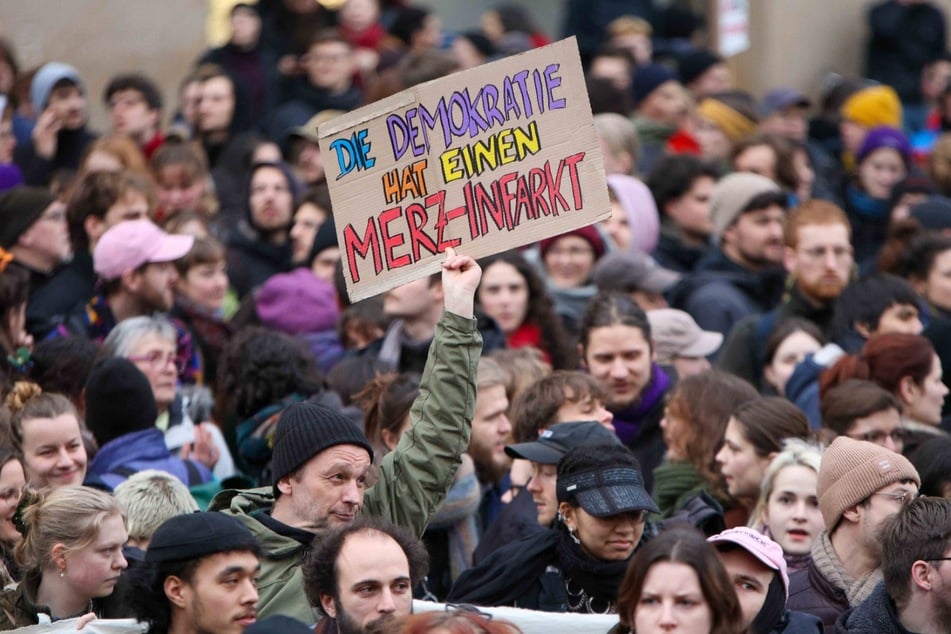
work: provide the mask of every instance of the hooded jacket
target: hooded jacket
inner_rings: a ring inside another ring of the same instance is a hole
[[[209,483],[215,479],[206,466],[196,461],[182,459],[172,455],[166,444],[164,433],[155,427],[144,430],[125,434],[108,442],[100,448],[89,465],[87,479],[96,479],[112,490],[134,473],[148,469],[157,469],[173,475],[188,487]]]
[[[420,393],[411,410],[412,426],[402,437],[396,449],[382,459],[377,483],[365,491],[362,513],[386,518],[420,537],[448,491],[469,442],[476,392],[475,380],[482,341],[474,320],[445,312],[438,323],[420,385]],[[261,543],[263,553],[259,592],[258,613],[261,618],[274,614],[285,614],[309,624],[316,620],[305,595],[302,580],[301,563],[309,547],[291,535],[302,532],[287,526],[283,534],[273,530],[274,520],[268,516],[263,523],[260,514],[269,514],[275,499],[271,487],[242,491],[224,491],[213,499],[210,509],[233,514],[248,527]]]
[[[670,300],[671,306],[688,312],[702,329],[716,331],[726,336],[734,325],[746,316],[771,310],[781,299],[785,283],[785,274],[779,267],[758,272],[747,269],[729,259],[721,249],[716,249],[698,264],[694,273],[684,278],[671,291]]]

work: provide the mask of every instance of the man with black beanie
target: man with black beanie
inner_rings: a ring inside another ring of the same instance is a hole
[[[482,271],[472,258],[458,255],[450,248],[442,266],[443,308],[420,385],[420,394],[410,411],[411,425],[395,449],[382,460],[376,484],[368,487],[368,475],[372,466],[373,449],[363,434],[349,419],[329,408],[311,403],[294,404],[283,411],[274,435],[272,461],[273,486],[242,491],[224,491],[214,498],[210,508],[235,515],[255,534],[265,549],[259,586],[261,615],[284,614],[312,625],[317,619],[303,589],[301,561],[310,547],[330,530],[348,525],[361,513],[385,518],[420,537],[447,492],[469,442],[476,390],[476,368],[482,344],[474,316],[474,297]]]
[[[256,621],[258,593],[256,587],[260,566],[259,560],[260,548],[252,533],[239,521],[220,513],[199,512],[167,519],[154,533],[145,557],[145,566],[134,582],[128,600],[137,618],[149,624],[150,632],[182,634],[240,634]]]

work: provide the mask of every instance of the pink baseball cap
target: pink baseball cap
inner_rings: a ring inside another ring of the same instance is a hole
[[[730,543],[741,547],[769,568],[779,573],[782,581],[787,600],[789,589],[789,580],[787,566],[781,546],[771,539],[748,527],[736,527],[722,532],[708,538],[708,542],[715,544],[722,543]]]
[[[109,229],[101,236],[93,251],[94,271],[106,281],[119,278],[124,272],[133,270],[147,263],[168,262],[181,258],[188,253],[194,242],[194,236],[168,234],[149,220],[132,220],[122,222]]]

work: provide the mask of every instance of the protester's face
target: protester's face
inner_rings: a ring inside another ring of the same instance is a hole
[[[197,108],[198,120],[198,127],[203,133],[226,131],[230,127],[235,107],[235,97],[232,83],[228,78],[219,76],[208,79],[200,84],[200,95]]]
[[[663,124],[677,126],[682,122],[687,112],[688,101],[684,88],[676,81],[672,80],[664,83],[649,94],[638,109],[639,113],[643,116]]]
[[[613,414],[606,408],[600,399],[587,395],[566,394],[565,399],[559,407],[555,415],[555,422],[573,422],[594,420],[609,430],[614,431],[613,422]]]
[[[312,458],[297,472],[281,479],[278,485],[282,493],[280,500],[287,496],[290,507],[290,522],[296,527],[316,533],[329,528],[337,528],[351,523],[363,505],[363,496],[367,486],[367,477],[372,463],[367,450],[357,445],[337,445],[324,450]]]
[[[156,334],[149,334],[142,337],[132,346],[128,359],[148,378],[158,409],[162,410],[170,405],[174,399],[177,379],[176,357],[177,349],[175,341],[167,339]]]
[[[189,583],[176,579],[171,585],[167,579],[165,586],[166,595],[173,591],[180,597],[184,607],[182,620],[193,632],[206,632],[218,634],[239,634],[256,621],[256,605],[258,600],[257,581],[260,574],[259,560],[253,553],[244,551],[234,551],[210,555],[201,559]]]
[[[723,238],[724,245],[729,245],[743,263],[753,267],[763,267],[782,264],[784,252],[783,237],[784,210],[778,205],[772,205],[766,208],[743,213],[737,219],[724,233]]]
[[[549,526],[557,514],[558,505],[556,492],[557,472],[557,465],[531,462],[532,474],[525,488],[531,493],[537,512],[538,523],[543,526]]]
[[[475,67],[485,63],[486,57],[472,43],[468,38],[459,36],[454,39],[451,46],[451,52],[460,70],[463,70]]]
[[[694,135],[701,149],[701,158],[708,161],[724,161],[728,159],[732,147],[732,143],[723,131],[712,120],[697,116],[694,126]]]
[[[705,238],[711,234],[713,227],[709,212],[710,206],[710,201],[715,185],[714,179],[708,176],[700,176],[694,180],[688,192],[679,198],[666,204],[666,212],[682,230],[692,236],[700,238]]]
[[[234,45],[243,48],[250,48],[257,44],[261,26],[261,20],[257,12],[251,9],[246,9],[242,8],[234,11],[231,17],[231,26],[232,30],[231,41]]]
[[[892,188],[907,175],[907,169],[900,153],[892,148],[883,147],[874,151],[865,158],[858,167],[858,177],[860,185],[869,196],[876,199],[887,199],[891,196]]]
[[[66,215],[65,204],[57,200],[48,206],[32,225],[18,237],[18,244],[26,248],[50,270],[70,257],[71,251]]]
[[[907,416],[913,420],[931,425],[938,425],[941,421],[941,414],[945,398],[950,390],[942,381],[942,366],[938,355],[933,355],[931,370],[920,384],[911,382],[909,389],[911,397],[907,405]]]
[[[177,287],[178,291],[188,299],[196,304],[213,312],[219,311],[222,307],[228,288],[229,281],[225,263],[223,259],[216,262],[201,263],[193,265],[178,282]]]
[[[544,256],[544,264],[551,282],[559,288],[572,288],[584,285],[590,277],[594,266],[596,257],[594,249],[588,241],[578,236],[571,235],[558,238]]]
[[[761,456],[757,454],[753,446],[743,435],[743,427],[731,416],[726,429],[723,446],[716,455],[716,460],[719,464],[731,496],[755,501],[759,497],[762,478],[771,456]]]
[[[796,173],[797,185],[796,193],[802,202],[811,198],[813,186],[816,178],[815,172],[808,154],[804,149],[795,149],[792,157],[793,167]]]
[[[793,106],[769,115],[761,124],[761,131],[799,141],[805,141],[808,131],[808,121],[806,115],[806,109],[798,106]]]
[[[635,61],[638,66],[649,64],[652,58],[653,49],[651,39],[647,35],[639,33],[633,33],[611,37],[610,45],[627,50],[634,56]]]
[[[201,201],[206,192],[205,180],[203,176],[184,166],[172,164],[161,168],[157,173],[157,190],[158,200],[163,212],[169,216],[187,210],[195,211],[201,209]]]
[[[510,459],[505,452],[504,448],[509,439],[512,428],[506,413],[509,405],[504,385],[493,385],[494,386],[480,388],[477,395],[468,452],[473,459],[485,483],[494,482],[501,478],[510,465]]]
[[[14,525],[12,520],[15,514],[26,483],[24,471],[20,461],[14,458],[5,463],[0,470],[0,543],[9,548],[23,538]]]
[[[305,67],[309,80],[314,86],[336,92],[345,89],[349,86],[355,67],[353,52],[349,46],[342,42],[326,42],[312,46],[305,58]]]
[[[55,113],[56,118],[65,130],[75,130],[84,126],[86,121],[86,98],[82,91],[77,85],[70,83],[65,83],[51,90],[48,100],[47,108]]]
[[[382,627],[410,614],[412,610],[412,585],[408,559],[399,544],[389,536],[375,531],[366,531],[348,535],[335,561],[337,598],[327,595],[321,595],[321,604],[325,612],[336,619],[340,634],[363,634],[368,631],[383,631]]]
[[[339,12],[339,17],[342,23],[355,30],[360,31],[368,28],[378,21],[379,17],[379,8],[377,0],[347,0],[341,8]]]
[[[636,400],[647,386],[651,378],[653,355],[649,341],[645,339],[642,331],[638,327],[616,324],[615,325],[593,328],[589,333],[587,346],[583,350],[583,359],[589,373],[603,383],[608,392],[608,407],[615,411],[622,409]]]
[[[22,421],[23,466],[28,483],[34,488],[39,489],[45,487],[77,486],[83,483],[86,471],[87,457],[77,417],[69,412],[50,418],[33,418]]]
[[[640,594],[630,619],[637,634],[660,634],[676,632],[678,634],[709,634],[713,626],[713,612],[703,593],[697,573],[692,567],[686,564],[666,561],[655,563],[646,574]]]
[[[698,99],[731,89],[733,84],[731,72],[725,63],[718,63],[711,67],[698,78],[691,83],[690,88],[693,93]]]
[[[615,56],[598,56],[592,62],[588,74],[589,77],[609,80],[618,90],[626,92],[630,89],[631,77],[631,70],[630,65],[624,58]]]
[[[936,255],[932,267],[928,272],[923,284],[919,284],[919,292],[933,305],[945,311],[951,311],[951,250],[945,250]]]
[[[299,179],[306,184],[315,184],[325,180],[325,169],[322,159],[322,154],[317,143],[307,139],[299,138],[292,142],[292,149],[290,153],[292,160],[292,165],[296,171]]]
[[[199,108],[201,101],[203,91],[201,82],[197,81],[191,81],[182,87],[180,98],[180,111],[184,120],[190,125],[199,128]]]
[[[763,521],[768,528],[771,538],[779,544],[786,555],[802,555],[810,553],[813,543],[824,528],[823,518],[819,509],[817,494],[817,475],[815,471],[807,467],[799,465],[790,465],[780,470],[774,477],[772,489],[763,513]]]
[[[624,251],[628,250],[632,242],[633,232],[629,222],[628,216],[622,205],[616,201],[611,201],[611,217],[602,222],[602,227],[619,250]]]
[[[60,570],[64,572],[63,583],[72,591],[73,595],[89,599],[108,596],[113,592],[121,573],[128,566],[121,549],[129,538],[122,515],[113,514],[103,520],[94,541],[80,549],[70,551],[62,555],[63,565]]]
[[[328,215],[323,209],[309,202],[305,202],[300,205],[293,218],[293,224],[289,235],[292,243],[293,251],[293,260],[296,264],[305,262],[310,252],[317,231]]]
[[[401,285],[386,292],[383,297],[383,310],[387,316],[406,319],[418,319],[432,313],[441,304],[441,284],[430,284],[430,278],[426,277]]]
[[[478,302],[484,312],[495,321],[506,335],[513,333],[524,323],[529,308],[529,291],[526,279],[513,265],[502,261],[497,261],[486,268],[483,273],[477,296]]]
[[[748,627],[762,608],[766,598],[769,586],[775,572],[767,567],[741,547],[733,550],[718,553],[737,594],[743,615],[743,626]]]
[[[279,231],[288,228],[292,222],[293,206],[293,195],[288,182],[284,174],[280,169],[273,167],[261,167],[255,171],[251,179],[249,203],[252,221],[256,228],[269,232]]]
[[[894,483],[881,489],[870,496],[864,504],[859,504],[856,508],[858,523],[860,545],[867,555],[871,555],[880,559],[881,553],[881,528],[884,522],[899,512],[904,504],[910,502],[917,493],[917,487],[912,483]],[[909,492],[902,502],[895,497]]]
[[[645,513],[641,511],[634,511],[604,518],[595,517],[580,507],[574,507],[563,501],[558,507],[565,518],[566,526],[577,536],[581,543],[581,548],[588,556],[601,561],[624,561],[632,555],[642,536],[645,522]]]
[[[734,158],[734,169],[738,172],[745,172],[758,174],[775,181],[776,180],[777,158],[776,154],[771,146],[765,144],[751,146],[744,150]]]
[[[843,120],[839,126],[839,130],[844,150],[853,154],[857,153],[865,139],[868,133],[868,129],[858,123],[848,120]]]
[[[113,132],[129,136],[141,143],[149,140],[157,129],[159,121],[159,111],[151,109],[142,94],[136,89],[119,90],[109,98],[108,106]]]
[[[167,311],[171,309],[174,299],[174,288],[178,278],[177,270],[172,262],[158,262],[146,264],[141,271],[135,273],[136,279],[133,290],[140,302],[153,311]]]
[[[687,456],[687,445],[691,438],[691,426],[676,413],[677,408],[671,403],[669,403],[660,422],[660,426],[662,430],[664,442],[667,449],[667,458],[673,461],[685,460]]]
[[[849,280],[854,263],[853,252],[847,229],[842,223],[800,226],[797,231],[798,243],[795,249],[787,247],[785,251],[785,262],[787,270],[795,277],[798,288],[808,297],[821,302],[827,302],[839,296]]]
[[[706,357],[689,357],[677,355],[671,359],[671,363],[680,379],[703,373],[711,369],[711,365],[709,361]]]
[[[897,453],[902,453],[904,446],[903,429],[901,415],[897,409],[889,408],[855,419],[845,435],[854,439],[868,441],[886,448]]]
[[[896,303],[890,306],[880,315],[877,328],[872,334],[893,333],[920,334],[923,329],[918,308],[913,305]]]
[[[340,249],[336,246],[332,246],[324,249],[316,256],[311,263],[311,270],[314,276],[327,282],[333,284],[337,266],[340,261]]]

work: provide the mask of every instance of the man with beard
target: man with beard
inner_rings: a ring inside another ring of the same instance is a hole
[[[382,519],[366,517],[359,519],[328,537],[310,553],[303,565],[304,587],[308,600],[323,616],[316,628],[317,634],[361,634],[384,631],[399,619],[412,613],[413,590],[427,574],[428,556],[423,545],[404,529]]]
[[[722,179],[715,188],[711,199],[710,214],[713,226],[713,235],[719,247],[699,262],[694,272],[683,279],[671,292],[671,306],[689,312],[703,330],[721,332],[725,337],[733,325],[745,317],[772,309],[780,300],[784,288],[785,276],[781,266],[783,259],[783,227],[787,198],[777,184],[765,177],[749,173],[734,173]]]
[[[182,634],[240,634],[256,621],[258,594],[256,586],[260,570],[259,556],[260,548],[251,532],[235,519],[219,513],[198,512],[169,518],[154,533],[145,555],[145,563],[136,572],[126,599],[138,619],[148,623],[151,632]]]
[[[259,586],[261,615],[284,614],[312,624],[316,617],[303,591],[301,562],[308,549],[321,543],[329,530],[351,524],[359,514],[383,517],[421,536],[449,489],[468,442],[475,404],[477,363],[482,342],[474,318],[474,296],[482,274],[475,260],[448,250],[441,281],[443,313],[438,322],[420,384],[420,393],[410,410],[410,426],[394,449],[380,461],[377,480],[371,487],[368,482],[373,460],[373,449],[363,433],[352,421],[331,408],[309,402],[296,403],[283,410],[273,435],[269,486],[254,489],[221,491],[209,507],[237,516],[258,538],[265,550]]]
[[[37,71],[30,86],[30,99],[37,119],[31,135],[31,143],[16,147],[14,161],[22,170],[25,184],[46,187],[57,170],[64,169],[75,170],[79,168],[85,149],[96,138],[87,128],[87,102],[84,84],[76,68],[63,63],[50,61]]]
[[[783,262],[788,273],[794,280],[787,298],[781,305],[766,314],[747,317],[734,326],[718,357],[719,367],[748,381],[762,391],[766,385],[763,375],[767,341],[775,328],[788,318],[795,317],[806,319],[816,324],[828,338],[831,334],[835,300],[848,283],[854,265],[850,223],[844,212],[834,204],[820,200],[811,200],[790,212],[786,219],[784,235],[785,243]]]
[[[118,223],[103,234],[93,250],[93,267],[102,283],[102,290],[85,306],[71,316],[65,327],[74,334],[85,334],[97,341],[102,341],[117,323],[126,319],[170,310],[174,301],[174,285],[179,277],[173,262],[188,253],[194,242],[193,236],[167,234],[149,220],[132,220]],[[185,352],[180,348],[179,353],[191,357],[190,351]]]
[[[256,163],[251,169],[248,182],[247,205],[247,215],[236,226],[228,239],[227,262],[229,280],[241,298],[274,275],[290,270],[293,250],[290,234],[298,193],[298,187],[289,167],[282,163]]]
[[[951,630],[951,498],[922,497],[912,501],[886,523],[881,533],[884,583],[877,586],[867,600],[842,616],[837,623],[836,631],[845,633],[876,632],[887,634],[913,632],[924,634],[948,634]]]
[[[507,416],[509,402],[506,393],[506,373],[496,361],[486,357],[479,359],[477,381],[477,393],[470,440],[467,452],[473,460],[482,491],[479,513],[482,531],[487,528],[503,508],[502,496],[510,485],[509,470],[511,460],[504,450],[512,430],[512,426]]]

